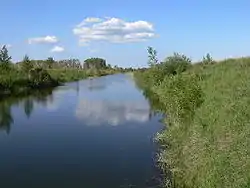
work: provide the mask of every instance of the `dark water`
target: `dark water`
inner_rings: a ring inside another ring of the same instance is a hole
[[[15,188],[20,187],[31,188],[104,188],[135,187],[141,188],[154,186],[152,178],[156,175],[153,158],[156,147],[152,140],[154,134],[162,128],[158,116],[152,114],[149,103],[135,85],[133,81],[129,76],[120,74],[98,78],[96,79],[70,83],[52,90],[47,90],[25,98],[12,98],[0,102],[0,188]]]

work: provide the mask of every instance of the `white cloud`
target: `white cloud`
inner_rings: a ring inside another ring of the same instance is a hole
[[[81,27],[89,23],[95,23],[103,21],[102,20],[102,19],[94,17],[88,17],[84,19],[81,23],[77,25],[77,27]]]
[[[84,21],[88,23],[101,22],[102,20],[102,19],[94,17],[89,17],[84,20]]]
[[[51,50],[51,52],[63,52],[65,49],[63,47],[59,46],[54,46]]]
[[[53,44],[58,42],[59,41],[57,37],[55,36],[43,36],[45,37],[40,37],[32,38],[28,39],[28,43],[30,44],[41,43],[48,43]]]
[[[156,36],[154,30],[153,24],[146,21],[140,21],[142,20],[132,22],[128,22],[118,18],[111,18],[105,17],[104,19],[96,18],[86,18],[83,22],[79,24],[73,29],[73,33],[79,37],[79,43],[82,45],[86,45],[92,41],[107,41],[113,43],[137,42],[145,41]]]

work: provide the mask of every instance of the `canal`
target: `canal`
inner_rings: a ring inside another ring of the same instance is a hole
[[[157,147],[153,140],[154,136],[162,127],[160,121],[160,115],[156,115],[151,109],[150,104],[135,84],[131,76],[124,74],[118,74],[103,77],[68,83],[62,86],[50,90],[42,91],[28,97],[18,98],[10,98],[0,102],[0,187],[7,188],[15,188],[19,187],[32,188],[106,188],[132,187],[139,188],[155,187],[157,174],[154,162],[154,158]]]

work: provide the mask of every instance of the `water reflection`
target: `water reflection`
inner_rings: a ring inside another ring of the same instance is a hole
[[[85,82],[81,83],[90,91],[97,90],[97,91],[99,90],[103,90],[105,89],[107,85],[106,84],[106,79],[104,76],[103,78],[99,79],[101,78],[91,78],[83,81]],[[78,86],[79,88],[79,85]]]
[[[53,100],[52,89],[46,89],[48,90],[36,91],[33,94],[32,92],[32,96],[25,96],[25,95],[18,97],[11,97],[7,98],[4,100],[0,101],[0,130],[6,131],[7,134],[9,134],[11,129],[11,126],[14,122],[12,111],[12,107],[15,105],[22,105],[23,107],[24,113],[26,114],[27,118],[30,118],[34,108],[34,104],[35,102],[43,105],[44,107],[47,103],[47,101],[51,101]]]
[[[25,100],[24,103],[24,110],[27,117],[29,118],[32,112],[34,107],[34,103],[32,99],[29,98]]]
[[[160,109],[159,104],[157,97],[153,97],[150,93],[144,90],[142,94],[148,99],[148,104],[145,100],[141,101],[140,100],[136,101],[122,100],[117,101],[113,100],[93,99],[83,99],[78,103],[76,107],[75,114],[78,119],[83,121],[85,125],[93,126],[104,125],[108,125],[115,126],[120,125],[129,121],[134,122],[142,123],[151,120],[151,116],[152,117],[158,114],[156,109]],[[90,79],[83,82],[77,82],[61,87],[57,89],[49,89],[45,90],[37,91],[28,96],[15,97],[11,97],[4,100],[0,101],[0,130],[5,131],[8,135],[11,130],[11,126],[14,122],[12,111],[12,107],[18,105],[22,107],[25,114],[28,119],[31,117],[36,104],[43,106],[49,111],[54,111],[58,110],[60,104],[64,99],[65,90],[75,90],[78,96],[79,91],[81,87],[86,88],[90,91],[95,90],[102,90],[106,88],[110,85],[125,83],[127,80],[131,85],[131,80],[121,79],[111,80],[107,80],[109,79],[104,77],[101,79]]]
[[[104,90],[108,88],[109,87],[114,87],[114,85],[120,85],[126,83],[124,82],[129,82],[129,85],[132,85],[133,83],[132,81],[131,83],[130,77],[126,75],[120,74],[114,74],[116,75],[103,76],[105,77],[91,78],[86,80],[85,79],[83,83],[82,81],[83,86],[87,88],[90,91],[95,91]]]
[[[161,127],[158,121],[159,118],[152,115],[150,105],[127,77],[123,75],[115,76],[109,76],[94,80],[87,80],[69,83],[51,90],[41,91],[28,96],[8,98],[0,102],[0,140],[0,147],[2,152],[0,156],[0,174],[1,178],[0,187],[61,187],[90,187],[95,188],[104,187],[115,188],[127,185],[123,187],[149,187],[151,183],[151,177],[155,175],[153,159],[155,148],[151,138]],[[13,134],[8,139],[5,132]]]
[[[1,103],[0,104],[0,130],[5,130],[7,134],[9,134],[11,125],[13,122],[13,118],[11,113],[11,109],[9,104],[5,102]]]
[[[145,122],[149,120],[151,116],[151,113],[149,105],[144,101],[135,101],[137,102],[129,101],[119,101],[97,100],[88,100],[84,99],[86,100],[81,100],[76,110],[76,114],[77,118],[83,120],[85,124],[90,126],[99,125],[107,125],[105,124],[116,126],[128,121],[141,123]]]

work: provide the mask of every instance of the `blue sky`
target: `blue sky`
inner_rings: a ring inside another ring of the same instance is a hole
[[[15,61],[21,59],[26,54],[35,59],[44,59],[51,56],[57,59],[62,59],[71,57],[78,58],[82,61],[89,57],[104,57],[111,65],[128,66],[145,66],[147,63],[147,54],[146,50],[147,46],[153,46],[158,52],[160,60],[174,52],[178,52],[186,54],[194,60],[201,59],[204,54],[208,52],[216,59],[220,59],[228,57],[246,56],[250,54],[250,14],[249,10],[250,4],[249,0],[228,1],[224,0],[217,1],[213,0],[161,0],[157,1],[147,0],[128,0],[124,1],[110,0],[92,0],[88,1],[78,0],[63,1],[55,0],[45,0],[41,1],[27,0],[10,0],[1,2],[1,14],[0,21],[1,25],[0,34],[0,44],[11,44],[9,51]],[[54,52],[50,51],[54,48]]]

